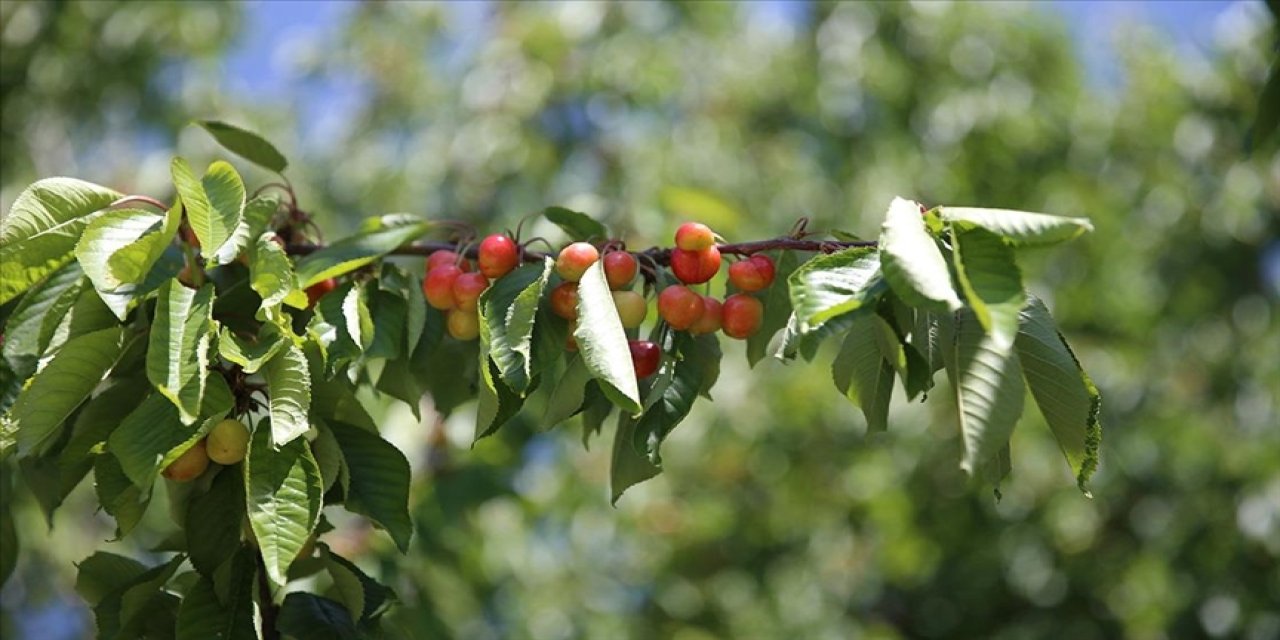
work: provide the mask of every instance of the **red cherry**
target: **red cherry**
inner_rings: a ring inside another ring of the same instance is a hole
[[[763,304],[756,298],[748,294],[739,293],[730,296],[724,301],[722,309],[722,318],[723,332],[730,337],[738,339],[745,339],[759,330],[763,317]]]
[[[454,283],[462,271],[459,267],[452,264],[446,264],[433,268],[427,275],[423,282],[423,291],[429,305],[436,309],[445,310],[455,309],[457,302],[453,290]]]
[[[560,253],[556,262],[556,270],[565,281],[577,282],[588,268],[599,259],[599,251],[592,245],[585,242],[575,242],[565,247]]]
[[[673,272],[678,279],[687,284],[695,284],[707,282],[718,272],[721,264],[721,256],[719,250],[715,247],[710,247],[697,251],[692,251],[680,249],[673,249],[671,257],[671,267]]]
[[[575,320],[578,316],[577,303],[578,297],[577,290],[579,285],[575,282],[563,282],[555,287],[549,295],[549,306],[556,315],[569,320]]]
[[[772,260],[762,255],[756,255],[748,259],[737,262],[730,266],[728,273],[730,282],[738,289],[745,292],[754,292],[768,287],[774,279],[775,270]]]
[[[660,316],[675,330],[684,330],[689,328],[700,318],[704,311],[704,304],[700,295],[681,285],[670,285],[660,293],[658,299],[658,308]]]
[[[658,369],[661,358],[661,351],[656,343],[645,340],[628,340],[633,366],[637,379],[642,379],[654,374]]]
[[[453,295],[457,308],[464,311],[475,311],[477,307],[477,300],[481,293],[489,286],[489,281],[482,272],[460,273],[455,279],[452,288]]]
[[[675,236],[675,244],[680,249],[688,251],[698,251],[714,246],[715,240],[713,231],[704,224],[693,222],[686,222],[677,229]]]
[[[480,272],[490,279],[500,278],[514,269],[519,262],[519,249],[513,240],[506,235],[494,234],[486,237],[479,245],[477,260]]]
[[[608,283],[611,289],[618,290],[627,287],[634,279],[638,270],[637,260],[627,251],[613,251],[606,254],[603,259],[603,266]]]
[[[314,307],[321,298],[336,289],[338,285],[337,280],[333,278],[328,279],[318,282],[305,290],[308,297],[308,308]]]
[[[472,270],[472,266],[469,260],[460,260],[459,254],[453,251],[447,250],[437,251],[428,256],[426,263],[426,270],[428,273],[437,267],[446,265],[455,266],[464,272],[468,272]]]
[[[718,300],[711,296],[702,296],[702,300],[704,307],[704,311],[697,321],[688,329],[690,333],[696,335],[712,333],[721,329],[722,323],[722,304]]]

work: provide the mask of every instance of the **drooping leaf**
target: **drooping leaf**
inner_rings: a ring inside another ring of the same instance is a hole
[[[781,251],[775,257],[775,283],[763,293],[764,312],[760,329],[747,339],[747,357],[749,365],[753,367],[768,354],[769,343],[777,332],[785,328],[792,311],[789,280],[799,264],[796,251]]]
[[[369,346],[365,351],[365,358],[370,359],[388,359],[400,356],[405,350],[406,317],[408,302],[398,294],[379,288],[370,287],[368,291],[370,304],[369,315],[372,322],[372,335]]]
[[[310,640],[360,640],[363,636],[342,603],[316,595],[300,592],[292,592],[285,597],[276,626],[281,632],[297,638],[306,638]]]
[[[646,445],[637,446],[636,437],[639,427],[639,419],[620,412],[612,448],[610,474],[611,503],[615,504],[627,489],[639,483],[657,476],[662,469],[651,460]]]
[[[942,219],[952,223],[968,223],[985,229],[1019,246],[1049,245],[1070,240],[1094,229],[1087,218],[1073,218],[1011,210],[946,206],[940,209]]]
[[[836,253],[818,256],[798,268],[788,279],[791,305],[794,309],[799,333],[808,333],[830,319],[872,303],[888,289],[880,273],[880,256],[873,247],[854,247]]]
[[[262,371],[268,385],[271,440],[276,447],[285,445],[306,432],[309,427],[308,416],[311,400],[311,380],[307,360],[301,349],[291,343],[269,360]]]
[[[1031,296],[1020,318],[1021,322],[1015,345],[1026,381],[1036,403],[1076,476],[1079,489],[1088,495],[1088,481],[1098,463],[1098,449],[1101,439],[1100,409],[1101,395],[1058,330],[1047,308],[1041,300]]]
[[[45,354],[58,320],[62,318],[74,302],[83,284],[82,273],[78,265],[72,262],[59,269],[26,293],[4,325],[4,342],[0,352],[19,378],[19,384],[35,372],[37,362]]]
[[[241,221],[246,201],[245,187],[240,176],[230,164],[224,161],[216,161],[209,166],[203,178],[197,180],[191,168],[183,158],[174,158],[171,164],[171,172],[174,184],[185,210],[189,224],[199,241],[206,258],[211,258],[216,265],[220,249],[232,236]]]
[[[220,599],[214,577],[207,575],[201,576],[184,596],[178,614],[176,628],[177,637],[186,640],[257,640],[259,636],[255,627],[253,593],[256,569],[250,548],[242,548],[230,555],[225,597]],[[238,519],[235,523],[238,531],[240,525]]]
[[[389,588],[379,583],[361,570],[352,562],[335,553],[326,545],[320,545],[325,566],[332,578],[336,588],[353,619],[360,622],[377,619],[396,599],[394,592]]]
[[[868,426],[868,432],[887,431],[887,417],[894,384],[894,369],[885,358],[881,344],[882,320],[872,312],[854,313],[851,326],[832,365],[832,376],[836,387],[852,402],[861,409]]]
[[[243,517],[245,513],[244,481],[242,472],[239,467],[233,466],[218,471],[207,492],[192,497],[187,501],[186,532],[187,547],[192,564],[205,578],[212,579],[216,570],[239,549]]]
[[[214,286],[209,282],[198,290],[189,289],[173,278],[161,287],[153,325],[151,330],[146,365],[148,378],[157,389],[177,407],[183,424],[190,424],[195,421],[205,390],[205,373],[209,365],[209,352],[216,329],[212,317]]]
[[[200,120],[195,123],[209,132],[222,147],[257,165],[277,173],[282,173],[287,166],[287,160],[272,144],[257,134],[237,126],[214,120]]]
[[[999,236],[980,228],[963,229],[958,225],[952,225],[953,259],[958,279],[965,294],[967,303],[982,326],[1000,346],[1006,346],[1013,341],[1018,329],[1018,315],[1025,301],[1020,272],[1012,250]]]
[[[75,257],[98,291],[112,292],[127,284],[137,285],[143,280],[176,232],[180,217],[176,208],[164,216],[140,209],[118,209],[102,212],[89,222],[76,246]]]
[[[966,310],[958,313],[955,340],[955,356],[956,382],[953,386],[956,395],[964,452],[961,468],[971,475],[977,472],[1007,444],[1023,409],[1025,385],[1017,354],[1012,344],[1002,345],[992,336],[985,333],[971,310]]]
[[[955,310],[961,306],[961,302],[952,285],[950,273],[945,259],[935,240],[927,231],[918,203],[895,197],[888,210],[879,241],[880,260],[884,276],[893,291],[907,304],[916,307],[942,311]]]
[[[397,225],[388,225],[376,231],[356,235],[335,242],[298,261],[296,268],[300,286],[305,289],[323,280],[345,274],[370,263],[389,252],[424,235],[431,227],[430,223],[418,220]]]
[[[535,320],[544,289],[551,272],[553,261],[548,257],[541,265],[532,264],[519,268],[495,282],[481,294],[478,305],[481,322],[487,325],[489,341],[489,354],[497,368],[500,379],[516,393],[522,395],[528,391],[532,378],[532,349]]]
[[[386,530],[402,552],[407,552],[412,526],[408,511],[410,469],[407,459],[396,447],[373,432],[339,422],[329,422],[328,424],[337,440],[350,475],[345,505],[348,510],[365,515]]]
[[[583,409],[587,383],[591,380],[590,373],[582,359],[576,355],[571,355],[564,372],[558,379],[547,405],[542,426],[548,429],[579,413]]]
[[[104,551],[97,551],[78,564],[75,586],[76,592],[91,606],[95,606],[109,594],[122,590],[147,571],[147,567],[132,558]]]
[[[544,209],[543,213],[547,220],[558,226],[574,241],[586,241],[594,238],[599,239],[608,238],[608,233],[604,225],[585,214],[562,207],[552,206]]]
[[[597,261],[588,268],[579,281],[578,292],[578,323],[574,333],[584,363],[600,385],[603,392],[624,411],[634,414],[641,412],[640,397],[627,339],[603,271],[603,261]]]
[[[277,448],[273,448],[271,430],[264,420],[254,430],[244,465],[244,472],[248,517],[270,580],[277,585],[285,584],[289,567],[316,526],[322,504],[322,481],[317,464],[305,439],[295,438]]]
[[[250,340],[242,339],[225,327],[221,329],[218,341],[219,353],[224,359],[241,366],[246,374],[254,374],[290,343],[276,324],[264,323],[261,327],[258,334]]]
[[[94,608],[100,636],[118,638],[153,637],[163,630],[172,629],[176,622],[177,598],[161,590],[185,560],[181,554],[163,564],[150,568],[127,583],[120,589],[105,595]]]
[[[150,487],[144,491],[134,484],[124,472],[115,456],[109,453],[105,453],[94,458],[94,472],[95,490],[99,503],[103,509],[116,520],[116,540],[122,539],[126,535],[138,524],[150,503],[151,495]]]
[[[72,178],[57,177],[38,181],[23,191],[0,221],[0,304],[7,302],[71,260],[77,241],[92,215],[123,196],[114,190]]]
[[[21,393],[12,409],[12,418],[17,428],[18,450],[20,455],[42,454],[56,441],[66,418],[85,400],[111,369],[121,351],[122,332],[119,326],[85,334],[68,341],[48,365],[35,376],[30,385]]]

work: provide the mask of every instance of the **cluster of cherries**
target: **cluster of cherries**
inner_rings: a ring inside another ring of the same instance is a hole
[[[706,283],[720,270],[722,259],[713,231],[704,224],[689,222],[678,227],[670,261],[672,273],[682,283],[666,287],[657,297],[658,314],[671,328],[696,335],[722,331],[731,338],[744,339],[758,331],[763,317],[763,303],[752,294],[769,286],[775,278],[775,263],[765,255],[754,255],[732,264],[728,271],[729,281],[737,291],[722,302],[713,297],[696,293],[686,285]],[[477,250],[478,271],[474,271],[471,262],[454,251],[437,251],[428,258],[423,290],[429,305],[446,313],[448,334],[459,340],[473,340],[479,335],[478,298],[491,282],[507,274],[520,263],[520,247],[509,236],[497,234],[484,237]],[[578,317],[578,282],[590,266],[600,260],[621,323],[625,329],[637,329],[647,317],[648,306],[644,296],[630,289],[640,269],[634,254],[607,244],[603,257],[597,247],[587,242],[574,242],[561,250],[554,266],[562,281],[548,295],[549,310],[571,323],[566,349],[578,349],[572,334]],[[656,372],[662,355],[657,344],[647,340],[628,341],[637,378],[644,378]]]

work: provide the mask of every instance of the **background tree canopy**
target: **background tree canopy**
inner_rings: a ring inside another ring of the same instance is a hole
[[[829,353],[812,364],[767,363],[750,376],[735,345],[713,395],[667,442],[664,474],[609,507],[604,448],[582,449],[577,434],[519,421],[473,449],[467,409],[442,423],[371,396],[364,399],[412,461],[415,535],[408,557],[356,520],[336,517],[326,542],[393,586],[402,600],[388,620],[393,635],[409,637],[831,637],[1277,637],[1280,628],[1280,233],[1280,162],[1274,139],[1248,141],[1277,41],[1275,20],[1262,3],[1234,5],[1218,21],[1213,55],[1193,58],[1141,28],[1124,33],[1104,83],[1087,73],[1060,17],[1037,8],[959,4],[475,4],[363,3],[315,7],[338,15],[307,31],[248,16],[240,5],[93,2],[0,4],[3,211],[35,177],[68,173],[128,192],[162,195],[175,147],[201,167],[218,152],[204,134],[181,124],[209,116],[261,130],[288,151],[302,205],[332,231],[355,228],[363,216],[399,211],[462,219],[496,231],[549,203],[565,204],[605,220],[638,246],[663,241],[683,219],[701,219],[732,240],[779,235],[802,215],[815,227],[874,237],[885,203],[898,193],[928,203],[970,203],[1090,217],[1098,233],[1029,261],[1028,287],[1045,296],[1105,396],[1106,446],[1090,500],[1081,496],[1037,412],[1030,411],[1013,440],[1013,471],[1001,501],[962,480],[955,420],[940,403],[895,406],[888,433],[867,437],[861,415],[826,387]],[[79,486],[48,528],[35,495],[12,488],[13,464],[0,477],[24,544],[16,575],[0,597],[4,637],[59,638],[89,634],[92,620],[72,589],[75,563],[113,533],[110,519],[90,513],[93,486]],[[163,509],[152,509],[131,540],[107,548],[144,558],[174,529]],[[284,43],[270,59],[245,59],[243,31]],[[246,65],[273,65],[273,84],[240,81],[234,72]]]

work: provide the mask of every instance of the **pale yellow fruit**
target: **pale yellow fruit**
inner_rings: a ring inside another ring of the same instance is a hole
[[[175,482],[188,482],[200,476],[208,468],[209,458],[207,454],[205,440],[200,440],[165,468],[162,472],[163,476]]]
[[[240,462],[246,454],[250,436],[248,429],[242,422],[234,419],[227,419],[219,422],[209,433],[207,437],[207,454],[210,459],[222,465],[231,465]]]

